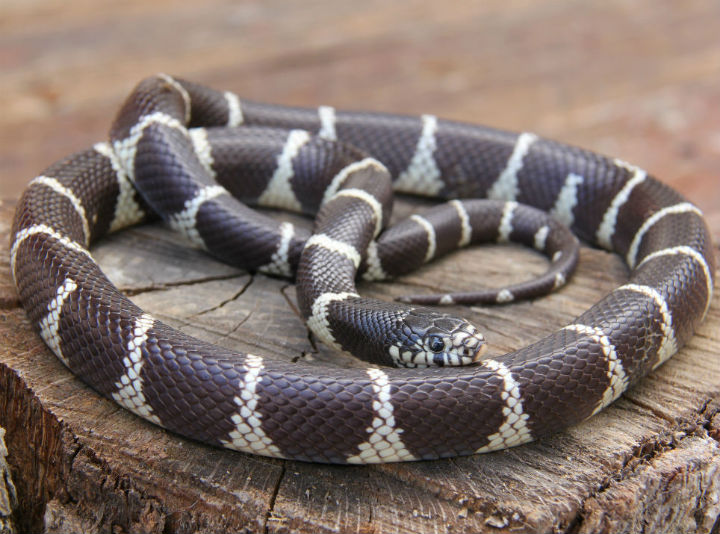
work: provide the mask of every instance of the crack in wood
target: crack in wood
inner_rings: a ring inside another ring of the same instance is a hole
[[[129,297],[133,297],[147,292],[160,291],[178,287],[191,286],[204,283],[216,281],[230,280],[247,276],[247,273],[243,273],[237,274],[233,273],[228,275],[219,275],[193,279],[189,280],[184,280],[154,284],[148,286],[127,288],[122,290],[125,295]]]
[[[194,323],[182,317],[165,315],[161,313],[156,313],[155,317],[181,330],[189,328],[200,330],[208,335],[199,337],[206,340],[211,339],[219,340],[228,339],[239,342],[244,343],[253,348],[252,350],[258,349],[268,351],[273,351],[278,358],[282,359],[286,359],[287,347],[280,344],[273,344],[271,339],[269,342],[266,338],[261,339],[268,344],[262,344],[258,342],[254,336],[246,335],[241,338],[233,335],[233,331],[228,332],[215,329],[204,323],[202,324]],[[252,313],[251,311],[240,323],[237,327],[232,329],[235,331],[251,317]]]
[[[231,336],[237,332],[242,325],[243,325],[250,319],[254,312],[252,309],[245,317],[238,322],[235,326],[219,339],[226,339],[231,338]]]
[[[657,417],[666,421],[671,424],[678,424],[676,419],[659,408],[632,395],[632,390],[631,390],[624,393],[622,397],[624,399],[630,403],[650,412]]]
[[[292,288],[294,289],[295,285],[291,284],[287,284],[280,287],[280,292],[290,308],[297,317],[304,323],[304,319],[299,309],[295,300],[288,294],[288,290]]]
[[[269,501],[268,509],[265,516],[265,521],[263,527],[264,534],[269,534],[270,530],[270,522],[279,522],[285,519],[281,516],[276,517],[274,514],[276,501],[280,491],[280,489],[285,478],[287,470],[287,464],[283,462],[281,465],[281,470],[272,490]]]
[[[242,296],[254,281],[254,275],[250,275],[248,281],[237,291],[230,297],[221,301],[221,302],[216,305],[193,314],[187,317],[198,317],[218,310],[230,303],[235,301]],[[237,330],[238,326],[246,321],[250,314],[238,324],[231,332]]]

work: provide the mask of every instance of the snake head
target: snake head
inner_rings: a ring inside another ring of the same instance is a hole
[[[407,314],[392,331],[385,342],[386,351],[395,366],[402,367],[459,366],[476,363],[487,348],[484,337],[473,325],[463,319],[425,309],[414,309]]]

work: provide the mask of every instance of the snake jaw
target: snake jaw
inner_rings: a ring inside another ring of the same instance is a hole
[[[458,355],[456,365],[470,365],[478,362],[487,349],[486,341],[482,333],[478,332],[471,324],[468,329],[458,331],[452,335],[452,347],[453,353]]]

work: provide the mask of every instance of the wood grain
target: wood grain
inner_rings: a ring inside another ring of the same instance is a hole
[[[539,134],[623,158],[645,168],[685,194],[706,212],[717,244],[720,237],[720,84],[720,4],[704,1],[506,1],[309,2],[212,0],[200,3],[88,0],[7,0],[0,4],[0,93],[6,103],[0,116],[0,198],[15,199],[28,181],[54,160],[102,139],[121,100],[139,79],[162,70],[255,99],[290,104],[425,113]],[[8,269],[7,244],[13,201],[0,202],[0,426],[6,429],[7,458],[18,499],[11,521],[20,532],[564,532],[717,531],[720,453],[720,301],[716,295],[705,323],[686,348],[601,414],[552,438],[504,452],[444,461],[368,467],[330,467],[260,458],[203,446],[155,428],[99,397],[70,374],[47,350],[19,307]],[[295,288],[287,281],[249,274],[214,262],[159,227],[149,225],[105,239],[93,252],[119,287],[150,312],[186,332],[221,345],[319,365],[359,365],[353,360],[315,345],[292,308]],[[628,272],[617,256],[584,248],[579,271],[567,288],[543,300],[492,308],[455,309],[480,325],[497,353],[518,348],[563,325],[624,280]],[[546,260],[520,248],[495,246],[458,253],[391,284],[362,284],[362,294],[386,297],[410,292],[500,285],[544,270]],[[396,211],[404,214],[415,206],[407,202]]]

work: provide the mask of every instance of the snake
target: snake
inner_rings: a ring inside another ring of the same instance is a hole
[[[208,444],[259,455],[320,463],[361,464],[437,459],[501,450],[533,441],[590,418],[675,354],[692,336],[710,308],[715,267],[712,239],[700,209],[638,166],[526,132],[516,133],[424,115],[413,116],[260,103],[161,73],[141,81],[122,105],[105,140],[55,163],[31,181],[17,205],[11,233],[10,265],[19,298],[41,338],[69,370],[104,396],[146,420],[178,434]],[[367,367],[321,367],[222,348],[177,331],[138,307],[114,286],[94,260],[88,248],[105,234],[157,218],[183,233],[188,241],[223,261],[275,276],[296,278],[298,307],[313,334],[327,345],[367,360]],[[562,287],[577,263],[579,240],[621,255],[629,268],[629,279],[567,325],[528,346],[488,358],[485,338],[472,323],[426,304],[507,303],[540,295]],[[460,247],[488,241],[521,242],[549,256],[549,270],[535,279],[499,289],[412,295],[391,303],[358,295],[355,278],[391,279]],[[438,199],[441,204],[388,227],[394,191]],[[313,232],[260,213],[245,203],[314,215]]]

